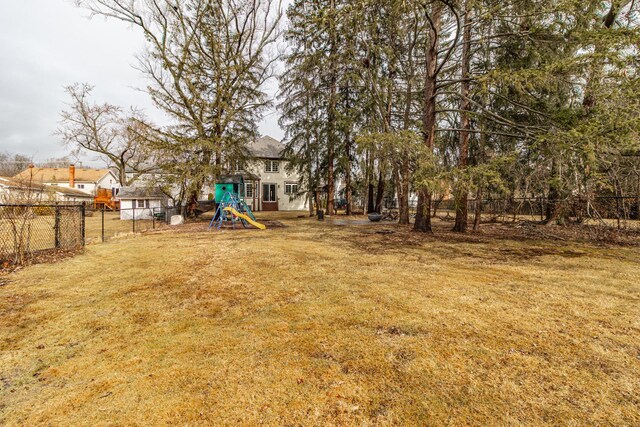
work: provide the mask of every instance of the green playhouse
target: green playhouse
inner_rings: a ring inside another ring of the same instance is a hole
[[[244,179],[242,175],[231,175],[229,176],[221,176],[218,181],[215,185],[215,189],[214,200],[218,205],[223,199],[225,193],[229,192],[237,195],[243,199],[245,195],[245,183]]]

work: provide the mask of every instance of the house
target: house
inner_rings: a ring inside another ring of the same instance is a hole
[[[142,187],[121,187],[116,199],[120,202],[120,220],[128,220],[153,219],[155,213],[161,213],[166,206],[167,196],[158,189]]]
[[[78,189],[90,194],[94,197],[98,195],[98,190],[102,189],[110,191],[112,195],[116,195],[120,186],[118,177],[109,169],[100,169],[76,168],[75,165],[71,165],[67,168],[41,168],[32,166],[13,177],[20,181],[44,185],[56,185],[60,187],[65,187]]]
[[[74,188],[64,187],[53,185],[44,185],[31,182],[27,182],[13,178],[0,177],[0,202],[5,203],[29,203],[27,204],[39,203],[85,204],[90,206],[93,202],[93,195]]]
[[[236,164],[229,168],[229,174],[218,178],[215,186],[205,186],[201,198],[217,200],[223,184],[230,184],[230,190],[242,196],[249,207],[255,211],[292,211],[306,209],[306,198],[299,193],[299,176],[294,172],[287,170],[288,163],[283,154],[285,146],[274,138],[267,136],[262,136],[248,145],[249,159],[243,164]]]
[[[247,148],[247,161],[242,164],[238,162],[233,165],[229,165],[225,174],[216,178],[216,180],[203,187],[199,199],[203,201],[219,200],[226,191],[231,191],[242,196],[249,207],[255,211],[292,211],[306,209],[306,197],[299,190],[299,176],[294,172],[287,170],[288,163],[283,154],[285,145],[270,136],[264,136],[250,143]],[[152,169],[148,172],[136,175],[133,170],[126,170],[128,179],[136,178],[135,185],[139,187],[152,187],[164,184],[171,181],[168,174],[164,171]],[[180,190],[177,185],[171,183],[169,191],[176,196]]]
[[[31,166],[14,177],[16,179],[25,182],[30,182],[41,185],[52,185],[80,190],[93,196],[93,207],[97,209],[105,208],[110,210],[114,210],[118,207],[114,197],[119,190],[120,186],[118,178],[111,169],[99,169],[77,168],[72,164],[67,168],[39,168]]]

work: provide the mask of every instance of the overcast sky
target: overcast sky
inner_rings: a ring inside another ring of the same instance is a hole
[[[96,86],[92,96],[96,102],[107,102],[125,107],[136,106],[145,110],[147,116],[155,120],[161,120],[161,113],[155,112],[147,95],[138,90],[146,85],[140,73],[131,66],[135,64],[135,54],[141,50],[144,40],[139,31],[124,23],[99,17],[89,19],[87,12],[74,6],[72,0],[3,0],[0,19],[0,151],[25,154],[39,161],[68,154],[67,150],[53,134],[58,126],[60,112],[67,101],[63,86],[78,82],[86,82]],[[281,140],[283,133],[277,123],[277,113],[268,113],[260,126],[260,132]],[[94,156],[86,156],[81,160],[87,165],[97,165]],[[276,83],[272,82],[270,92],[275,92]]]

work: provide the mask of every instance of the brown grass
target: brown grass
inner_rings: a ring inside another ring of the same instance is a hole
[[[133,233],[132,220],[120,220],[120,213],[106,211],[104,219],[104,232],[106,241],[110,238]],[[85,232],[86,240],[88,244],[101,242],[102,234],[102,211],[95,211],[93,215],[85,218]],[[154,226],[158,228],[162,228],[166,225],[161,221],[144,220],[136,220],[136,232],[151,230]]]
[[[263,214],[263,219],[280,219],[288,227],[265,230],[147,234],[89,246],[85,254],[56,264],[33,266],[13,275],[0,288],[0,425],[167,425],[254,424],[281,425],[640,425],[640,250],[636,248],[607,248],[560,241],[474,236],[460,238],[421,236],[394,225],[347,225]]]

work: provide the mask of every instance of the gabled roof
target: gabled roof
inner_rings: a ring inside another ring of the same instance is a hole
[[[52,183],[56,182],[60,183],[69,181],[69,168],[43,168],[33,167],[33,182],[40,183]],[[75,171],[75,182],[94,183],[98,181],[109,173],[114,173],[109,169],[98,169],[76,168]],[[14,178],[22,180],[31,180],[31,169],[27,169],[14,176]]]
[[[75,188],[63,187],[55,185],[44,185],[32,182],[30,183],[24,180],[12,178],[0,177],[0,186],[7,188],[26,190],[30,189],[37,192],[42,193],[53,191],[54,192],[62,195],[76,197],[85,197],[93,200],[93,195]]]
[[[8,177],[0,177],[0,186],[7,188],[15,188],[17,189],[28,188],[29,186],[20,180],[14,178]],[[32,183],[31,187],[38,190],[42,190],[45,186],[33,183]]]
[[[93,199],[94,197],[93,195],[78,189],[53,185],[49,185],[48,188],[53,188],[57,193],[62,194],[67,196],[80,197],[85,197]]]
[[[136,199],[140,198],[151,199],[163,199],[167,196],[158,188],[154,188],[140,187],[131,186],[133,187],[121,187],[116,198],[119,199]]]
[[[281,159],[285,147],[282,143],[271,137],[267,136],[263,136],[250,143],[247,148],[251,156],[256,158],[273,159]]]

